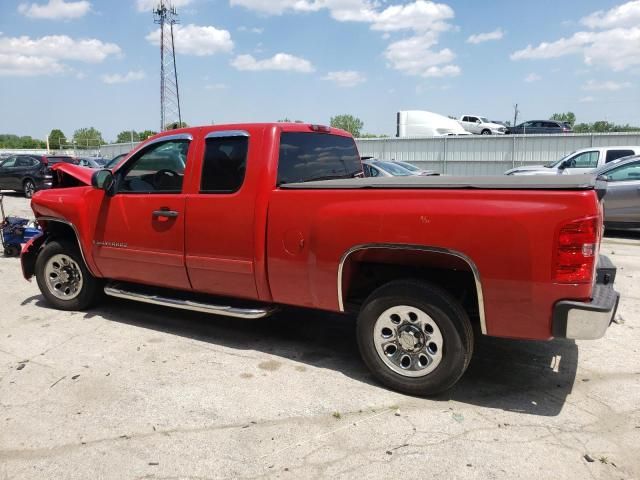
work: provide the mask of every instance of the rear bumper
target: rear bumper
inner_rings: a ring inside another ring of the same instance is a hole
[[[598,263],[596,281],[593,291],[593,299],[589,302],[581,302],[569,300],[561,300],[555,304],[553,314],[553,336],[559,338],[581,339],[588,340],[602,338],[614,318],[619,302],[619,293],[614,290],[613,285],[615,278],[616,269],[606,256],[601,255]]]

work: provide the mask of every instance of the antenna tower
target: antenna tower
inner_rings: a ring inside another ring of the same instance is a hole
[[[160,131],[164,131],[171,128],[174,123],[182,124],[175,51],[174,44],[174,25],[179,23],[178,16],[175,7],[172,6],[169,0],[159,0],[158,7],[153,11],[155,23],[160,25],[160,58],[161,62],[160,67]]]

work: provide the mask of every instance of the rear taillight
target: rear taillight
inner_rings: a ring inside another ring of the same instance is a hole
[[[601,224],[600,217],[594,216],[565,223],[560,229],[557,236],[554,269],[554,280],[559,283],[592,283],[594,271],[599,248]]]

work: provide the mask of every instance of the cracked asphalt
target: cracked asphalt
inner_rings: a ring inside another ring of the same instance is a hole
[[[533,342],[480,338],[468,372],[453,390],[435,399],[413,398],[377,386],[358,357],[352,319],[293,309],[266,320],[246,321],[179,311],[111,299],[89,312],[70,313],[53,310],[45,304],[35,284],[22,280],[18,258],[0,258],[0,287],[2,303],[0,325],[0,479],[117,479],[320,478],[611,479],[640,479],[640,233],[615,233],[606,237],[602,249],[619,268],[616,284],[622,295],[618,320],[601,340]],[[8,213],[29,214],[27,202],[15,195],[4,199]]]

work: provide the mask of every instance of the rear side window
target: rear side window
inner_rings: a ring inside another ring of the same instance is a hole
[[[249,138],[245,136],[231,136],[227,137],[219,137],[207,138],[201,180],[200,191],[204,193],[232,193],[238,191],[243,183],[245,176]]]
[[[329,134],[298,132],[286,132],[281,134],[278,171],[278,184],[301,182],[330,179],[351,178],[362,175],[362,165],[353,138]]]
[[[636,153],[632,150],[609,150],[606,155],[606,158],[605,163],[608,163],[622,157],[630,156],[635,154]]]

